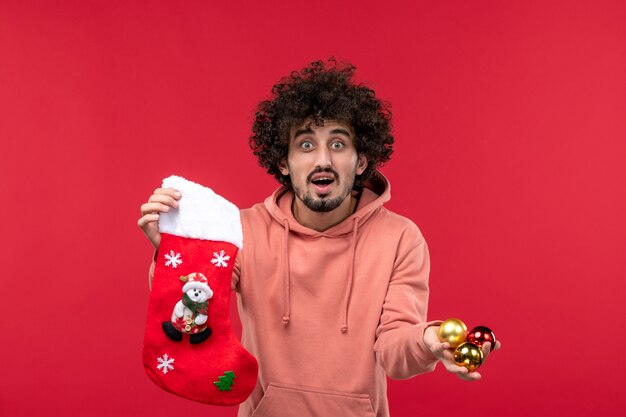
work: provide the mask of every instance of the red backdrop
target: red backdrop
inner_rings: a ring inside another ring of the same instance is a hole
[[[13,416],[235,415],[237,409],[205,406],[174,397],[152,384],[142,370],[141,349],[148,297],[147,270],[152,250],[136,225],[140,206],[165,177],[174,173],[207,185],[244,208],[262,199],[277,185],[256,163],[247,145],[254,108],[279,77],[310,62],[333,55],[353,62],[381,98],[392,101],[396,141],[394,157],[383,170],[393,183],[390,208],[416,221],[428,241],[432,259],[430,318],[462,317],[469,325],[488,324],[502,340],[504,348],[489,359],[480,382],[466,383],[442,370],[406,381],[389,381],[389,397],[393,416],[431,415],[582,416],[623,416],[623,314],[626,193],[626,3],[619,1],[438,2],[292,1],[255,2],[151,1],[4,1],[0,2],[0,166],[3,274],[0,295],[0,415]]]

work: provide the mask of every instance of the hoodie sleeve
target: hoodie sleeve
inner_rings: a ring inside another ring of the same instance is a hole
[[[374,349],[377,360],[383,367],[388,377],[394,379],[407,379],[419,374],[433,371],[438,360],[423,343],[423,334],[427,326],[440,323],[440,321],[426,322],[429,291],[428,282],[430,266],[427,246],[417,226],[411,222],[410,227],[404,230],[399,241],[394,268],[384,302],[380,322],[377,328]]]

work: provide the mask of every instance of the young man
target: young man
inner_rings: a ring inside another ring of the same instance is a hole
[[[437,337],[438,322],[427,322],[429,259],[426,244],[417,226],[408,219],[391,212],[382,206],[390,199],[390,183],[376,168],[389,159],[394,139],[391,134],[390,113],[370,88],[352,83],[353,65],[336,65],[332,59],[328,65],[319,61],[282,79],[273,89],[273,99],[259,103],[250,144],[261,165],[283,184],[265,202],[241,211],[245,247],[238,255],[233,275],[233,289],[237,291],[239,311],[243,327],[242,344],[259,362],[259,381],[253,393],[240,407],[238,416],[389,416],[385,377],[405,379],[434,369],[440,360],[447,370],[466,380],[479,379],[479,374],[455,365],[447,343],[440,343]],[[172,189],[157,189],[141,210],[139,225],[156,249],[160,239],[157,226],[159,214],[177,206],[180,195]],[[487,344],[483,349],[486,356],[491,346]]]

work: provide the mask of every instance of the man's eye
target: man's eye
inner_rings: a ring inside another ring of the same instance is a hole
[[[311,142],[306,141],[301,144],[300,147],[306,150],[309,150],[313,148],[313,146]]]
[[[345,145],[341,142],[333,142],[331,146],[334,150],[343,149]]]

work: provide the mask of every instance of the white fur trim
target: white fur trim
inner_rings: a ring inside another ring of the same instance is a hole
[[[160,214],[159,231],[179,236],[207,240],[230,242],[242,250],[243,244],[243,237],[239,209],[233,204],[217,194],[209,188],[203,186],[178,176],[171,176],[163,180],[163,188],[173,188],[180,192],[182,196],[179,200],[179,208]]]

